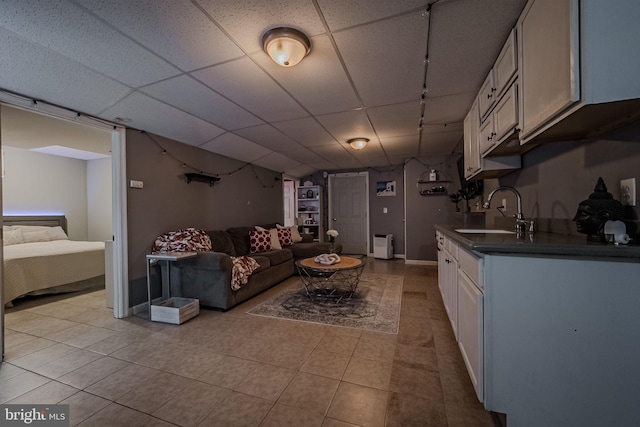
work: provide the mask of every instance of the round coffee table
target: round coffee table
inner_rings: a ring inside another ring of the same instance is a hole
[[[345,256],[340,256],[341,262],[330,265],[323,265],[314,261],[315,258],[307,258],[296,262],[296,266],[307,294],[312,301],[315,297],[326,298],[335,298],[337,304],[345,297],[350,298],[356,290],[362,272],[364,267],[364,263],[361,259]]]

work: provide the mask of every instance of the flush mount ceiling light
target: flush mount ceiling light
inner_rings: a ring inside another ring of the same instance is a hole
[[[358,150],[364,149],[369,141],[369,139],[367,138],[352,138],[354,139],[349,139],[347,142],[350,144],[353,149]]]
[[[311,44],[309,39],[305,34],[298,30],[287,27],[279,27],[268,30],[263,34],[262,39],[263,50],[279,65],[285,67],[291,67],[297,65],[310,52]]]

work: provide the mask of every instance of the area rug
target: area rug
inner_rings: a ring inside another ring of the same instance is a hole
[[[338,303],[332,298],[316,298],[313,302],[308,296],[300,279],[275,296],[248,311],[249,314],[286,319],[362,329],[371,331],[396,334],[398,330],[402,293],[403,276],[396,276],[380,274],[363,274],[361,278],[356,291],[350,299],[343,299]]]

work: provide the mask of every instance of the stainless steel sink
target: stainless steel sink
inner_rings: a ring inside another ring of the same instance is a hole
[[[459,229],[455,229],[456,232],[464,234],[515,234],[515,232],[501,229],[478,229],[463,228]]]

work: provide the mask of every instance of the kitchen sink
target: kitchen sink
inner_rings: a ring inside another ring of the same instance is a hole
[[[464,234],[516,234],[514,233],[516,232],[507,230],[499,229],[476,229],[466,228],[462,228],[460,229],[455,229],[456,232]]]

